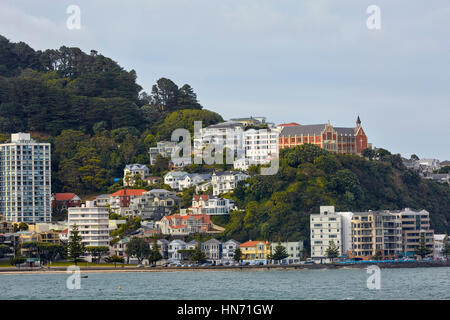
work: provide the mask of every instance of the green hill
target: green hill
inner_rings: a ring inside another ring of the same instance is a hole
[[[193,89],[187,84],[179,87],[169,79],[163,78],[159,79],[148,95],[136,82],[136,74],[134,70],[126,71],[112,60],[93,51],[87,54],[76,48],[62,47],[56,50],[35,51],[24,43],[12,43],[0,35],[0,133],[0,141],[6,141],[12,132],[31,132],[34,139],[52,142],[52,186],[54,192],[71,191],[81,195],[106,192],[114,179],[123,176],[123,167],[129,163],[148,163],[148,147],[161,139],[170,139],[170,133],[175,128],[192,126],[193,119],[202,120],[205,126],[223,121],[219,114],[203,109]]]
[[[223,121],[219,114],[203,109],[192,87],[187,84],[179,87],[169,79],[160,78],[147,94],[136,82],[135,70],[127,71],[112,60],[92,50],[88,55],[77,48],[62,47],[57,50],[35,51],[24,43],[12,43],[0,35],[0,141],[6,141],[12,132],[31,132],[34,139],[52,142],[52,192],[73,192],[84,195],[106,192],[113,183],[113,178],[121,178],[126,163],[148,163],[148,147],[161,139],[168,139],[173,129],[181,127],[192,129],[194,120],[202,120],[205,126]],[[290,150],[282,150],[280,169],[276,176],[254,176],[247,181],[248,186],[240,185],[233,194],[235,201],[246,211],[233,213],[230,218],[215,218],[216,222],[227,226],[225,236],[239,240],[256,239],[309,239],[309,214],[318,212],[320,205],[335,205],[339,211],[349,210],[356,211],[384,209],[424,208],[430,211],[432,226],[439,233],[450,232],[450,186],[423,180],[415,173],[403,167],[400,157],[383,150],[368,156],[371,160],[356,156],[333,155],[310,144]]]
[[[229,219],[218,218],[216,222],[226,226],[226,236],[239,240],[256,239],[265,239],[277,241],[279,237],[283,240],[295,240],[302,239],[309,243],[309,214],[319,212],[320,205],[334,205],[337,211],[358,211],[411,208],[416,209],[425,209],[430,212],[431,224],[436,233],[450,232],[450,187],[446,184],[441,184],[419,178],[419,174],[404,167],[399,155],[393,155],[381,148],[370,156],[379,160],[371,160],[355,155],[334,155],[316,146],[307,144],[290,149],[283,149],[280,153],[280,168],[276,176],[267,176],[255,175],[246,182],[241,182],[232,197],[244,211],[232,213]]]

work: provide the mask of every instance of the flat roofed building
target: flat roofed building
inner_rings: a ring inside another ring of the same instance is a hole
[[[332,240],[339,251],[339,255],[342,255],[343,251],[342,230],[342,216],[336,213],[334,206],[320,206],[320,214],[310,214],[311,256],[312,260],[318,260],[327,259],[326,255],[326,251],[330,246]]]
[[[434,231],[430,227],[430,223],[429,212],[425,210],[413,210],[409,208],[406,208],[401,211],[392,211],[392,215],[394,213],[401,222],[402,230],[402,254],[406,256],[414,256],[415,249],[420,243],[421,234],[423,234],[425,239],[426,247],[433,251],[434,243]]]
[[[402,225],[400,219],[394,214],[384,211],[370,211],[364,212],[354,213],[351,221],[352,235],[352,257],[360,258],[366,260],[371,260],[375,255],[382,259],[390,259],[395,258],[402,252]]]
[[[31,139],[30,133],[17,133],[11,135],[11,142],[0,144],[0,212],[6,220],[14,222],[36,223],[39,222],[51,222],[51,148],[50,143],[39,143]]]
[[[68,209],[68,238],[70,239],[74,225],[76,225],[82,239],[82,243],[86,246],[109,246],[109,215],[108,208],[104,207],[95,207],[93,201],[86,201],[86,204],[79,207],[72,207]]]

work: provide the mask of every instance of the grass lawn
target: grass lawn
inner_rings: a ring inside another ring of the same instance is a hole
[[[10,266],[9,259],[5,260],[0,260],[0,268],[3,267],[15,267],[11,265]]]

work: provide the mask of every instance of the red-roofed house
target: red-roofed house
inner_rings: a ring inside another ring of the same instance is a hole
[[[231,210],[235,209],[235,204],[233,200],[229,199],[223,199],[216,196],[204,195],[194,195],[193,198],[191,207],[189,209],[192,213],[197,214],[220,215],[225,215],[230,214]]]
[[[60,241],[66,242],[68,239],[68,228],[65,229],[59,233],[59,237]]]
[[[175,215],[165,216],[158,222],[156,224],[161,233],[165,235],[186,235],[198,233],[212,233],[216,232],[213,228],[213,223],[212,223],[209,215],[203,214],[187,214],[183,215],[177,214],[173,214]]]
[[[285,127],[296,126],[300,126],[300,124],[293,122],[290,123],[280,124],[279,123],[278,127]]]
[[[251,240],[241,244],[240,247],[242,254],[242,260],[249,260],[257,262],[262,262],[266,263],[271,253],[271,246],[269,242],[265,241],[251,241]]]
[[[70,207],[80,207],[81,205],[81,200],[76,194],[72,193],[53,193],[52,196],[51,200],[52,208],[66,209]]]
[[[148,191],[144,189],[122,189],[118,191],[109,195],[111,200],[110,202],[111,206],[111,209],[128,208],[132,199],[142,196],[143,193]]]

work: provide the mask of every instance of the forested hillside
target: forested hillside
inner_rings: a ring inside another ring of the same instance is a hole
[[[106,192],[113,179],[122,177],[124,165],[132,162],[148,163],[148,147],[162,139],[169,139],[174,128],[191,126],[193,119],[202,120],[206,126],[223,120],[219,114],[203,109],[192,87],[187,84],[180,87],[170,80],[165,78],[159,79],[148,95],[136,82],[136,72],[125,70],[112,60],[94,51],[87,54],[76,48],[62,47],[58,50],[35,51],[24,43],[12,43],[0,35],[0,123],[1,141],[9,140],[9,133],[18,132],[31,132],[35,139],[52,142],[53,192],[70,191],[81,195],[93,193]]]
[[[122,177],[124,164],[135,163],[148,164],[148,148],[159,140],[169,139],[172,131],[180,127],[192,129],[194,120],[202,120],[204,126],[224,121],[219,114],[203,109],[192,87],[186,84],[180,87],[167,78],[160,78],[148,94],[136,83],[135,70],[127,71],[112,60],[94,51],[87,54],[76,48],[62,47],[58,50],[35,51],[24,43],[12,43],[0,35],[0,141],[6,141],[12,132],[31,132],[34,139],[52,142],[52,192],[74,192],[81,195],[106,192],[113,183],[113,179]],[[355,156],[334,155],[312,145],[305,145],[291,150],[281,150],[280,171],[274,176],[255,175],[237,188],[232,196],[243,211],[235,212],[228,218],[215,218],[216,223],[227,226],[225,237],[232,237],[238,240],[259,239],[277,240],[279,238],[293,240],[301,238],[309,242],[309,214],[318,212],[320,205],[335,205],[338,211],[356,211],[384,209],[424,208],[430,211],[433,228],[439,233],[450,232],[450,186],[421,179],[416,173],[405,168],[399,156],[384,150],[365,154],[366,158]]]
[[[313,145],[306,144],[292,149],[282,149],[280,156],[280,168],[276,176],[255,175],[236,189],[232,197],[244,211],[233,213],[229,219],[216,219],[217,223],[227,226],[226,236],[239,240],[252,239],[265,239],[276,241],[279,237],[283,240],[294,240],[300,238],[309,242],[309,214],[318,213],[320,205],[334,205],[337,211],[358,211],[411,208],[416,209],[425,209],[430,212],[432,228],[438,233],[450,232],[450,187],[446,184],[441,184],[420,178],[418,174],[404,167],[399,155],[393,155],[386,150],[380,149],[375,153],[369,151],[366,158],[355,155],[335,155]]]

